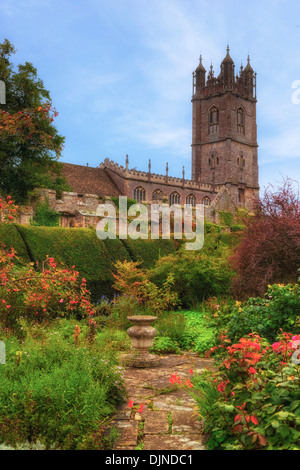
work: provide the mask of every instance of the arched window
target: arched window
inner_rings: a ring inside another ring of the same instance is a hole
[[[209,134],[214,134],[218,132],[219,130],[219,109],[215,106],[213,106],[209,111]]]
[[[211,205],[211,201],[209,197],[207,196],[205,196],[202,200],[202,204],[206,206],[210,206]]]
[[[238,108],[237,113],[237,133],[241,135],[245,135],[245,116],[244,109],[242,108]]]
[[[157,189],[153,191],[152,196],[152,200],[155,201],[161,201],[163,198],[163,194],[162,190],[158,189]]]
[[[186,197],[186,203],[187,205],[191,205],[193,207],[197,206],[196,205],[196,199],[194,195],[192,194],[191,194]]]
[[[144,188],[140,186],[139,186],[134,189],[134,194],[133,198],[139,203],[141,203],[145,201],[146,199],[146,193]]]
[[[179,193],[175,192],[174,192],[170,194],[169,199],[169,204],[171,205],[176,204],[180,204],[180,197]]]

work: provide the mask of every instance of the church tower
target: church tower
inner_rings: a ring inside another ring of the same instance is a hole
[[[193,74],[193,95],[192,99],[193,113],[192,140],[192,179],[204,184],[211,184],[216,193],[221,186],[226,186],[237,206],[251,208],[253,198],[259,195],[258,172],[256,106],[256,76],[250,64],[249,55],[246,67],[241,66],[239,74],[235,75],[235,66],[227,47],[227,53],[221,64],[219,75],[215,77],[212,64],[207,76],[200,56],[200,62]]]

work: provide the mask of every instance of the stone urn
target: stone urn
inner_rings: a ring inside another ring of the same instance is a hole
[[[156,336],[157,330],[150,325],[158,318],[156,316],[138,315],[126,317],[129,320],[135,324],[126,331],[131,339],[132,346],[136,350],[130,360],[130,365],[133,367],[137,367],[141,368],[152,367],[158,366],[160,362],[160,358],[157,356],[149,353],[149,350],[153,344],[154,337]]]

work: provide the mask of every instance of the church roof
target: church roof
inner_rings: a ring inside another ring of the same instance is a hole
[[[72,188],[72,191],[82,194],[95,194],[101,196],[118,196],[122,194],[119,189],[108,174],[105,169],[67,163],[63,163],[63,167],[62,174],[66,179],[67,184]]]

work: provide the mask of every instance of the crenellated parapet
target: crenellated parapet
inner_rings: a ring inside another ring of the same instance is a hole
[[[128,168],[128,155],[126,159],[126,163],[127,162],[125,167],[107,158],[98,167],[102,169],[107,169],[111,171],[121,177],[126,179],[158,184],[167,184],[172,186],[183,187],[186,189],[207,191],[210,192],[216,190],[216,185],[213,189],[213,185],[209,184],[205,184],[198,181],[189,180],[184,178],[174,177],[168,175],[168,167],[165,175],[153,173],[149,171],[147,172]],[[184,177],[184,171],[183,174]]]

